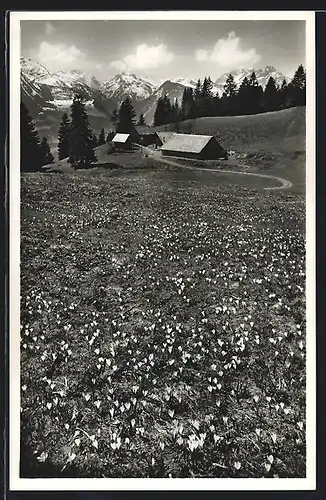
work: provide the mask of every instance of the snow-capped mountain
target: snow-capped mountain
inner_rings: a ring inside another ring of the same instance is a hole
[[[108,131],[112,125],[110,119],[113,109],[119,107],[123,99],[130,97],[138,117],[142,112],[148,124],[152,123],[158,99],[166,94],[172,103],[177,98],[180,104],[185,87],[196,88],[197,79],[179,77],[163,81],[159,79],[141,78],[132,73],[123,72],[107,81],[98,81],[95,77],[91,77],[76,69],[68,71],[60,70],[52,74],[45,66],[30,59],[21,57],[21,98],[28,108],[35,121],[37,128],[46,130],[49,138],[57,136],[57,130],[63,112],[69,110],[75,93],[81,94],[85,99],[91,125],[97,133],[102,126]],[[272,66],[267,66],[263,69],[243,68],[231,72],[238,87],[246,76],[248,79],[254,70],[259,84],[264,88],[270,76],[274,78],[277,85],[281,85],[283,79],[290,80]],[[222,94],[224,85],[229,73],[225,73],[215,81],[212,89],[214,94]]]
[[[138,77],[132,73],[123,72],[123,73],[117,75],[108,81],[102,83],[99,88],[103,95],[115,101],[119,104],[128,96],[133,101],[137,101],[145,99],[152,95],[155,90],[155,85],[148,80]]]
[[[169,98],[171,103],[178,99],[179,104],[181,104],[182,97],[185,87],[185,85],[170,80],[166,80],[163,84],[158,87],[147,99],[135,103],[135,109],[138,115],[141,111],[144,115],[145,119],[148,124],[152,123],[154,116],[157,102],[160,97],[164,97],[165,95]]]
[[[185,87],[190,87],[194,89],[196,86],[197,82],[194,80],[190,78],[186,78],[178,77],[180,78],[171,79],[172,82],[177,83],[184,86]]]
[[[58,128],[63,112],[68,111],[72,103],[73,97],[77,92],[84,97],[88,112],[91,126],[97,130],[103,126],[108,127],[110,116],[116,104],[102,94],[99,89],[100,83],[93,77],[88,77],[79,70],[66,71],[60,70],[53,74],[44,66],[30,59],[21,58],[21,99],[25,104],[34,119],[36,126],[38,130],[43,130],[45,134],[51,141],[51,137],[56,137]]]
[[[270,77],[273,77],[277,85],[281,85],[284,79],[288,82],[290,80],[283,73],[277,72],[273,66],[266,66],[264,69],[244,68],[226,73],[222,75],[216,80],[214,86],[221,96],[224,90],[223,88],[225,84],[226,80],[230,73],[231,73],[234,78],[236,85],[239,87],[246,76],[248,80],[254,70],[259,85],[261,85],[264,89]]]

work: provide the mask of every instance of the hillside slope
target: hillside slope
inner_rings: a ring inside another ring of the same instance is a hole
[[[305,147],[305,107],[300,107],[255,115],[223,117],[205,117],[192,120],[187,120],[178,124],[172,124],[165,126],[156,127],[156,131],[176,131],[178,127],[180,132],[196,134],[213,135],[218,139],[225,148],[241,152],[255,152],[253,151],[284,153],[296,151],[304,151]]]
[[[289,179],[301,192],[305,191],[306,164],[305,145],[306,136],[305,123],[305,107],[299,107],[273,112],[248,116],[222,117],[205,117],[192,120],[187,120],[178,124],[156,127],[156,131],[176,131],[195,134],[214,135],[225,149],[231,152],[229,162],[236,161],[249,166],[259,173],[268,170],[268,173]],[[309,165],[312,170],[315,165]]]

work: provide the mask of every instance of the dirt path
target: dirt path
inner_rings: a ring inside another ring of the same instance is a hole
[[[196,171],[201,171],[221,173],[228,173],[232,174],[243,175],[256,176],[256,177],[272,179],[280,183],[280,186],[269,187],[265,187],[264,190],[278,190],[287,189],[292,186],[292,182],[286,179],[281,178],[281,177],[264,174],[237,171],[226,169],[221,170],[217,169],[213,169],[197,167],[193,167],[180,164],[174,161],[161,156],[160,152],[151,150],[149,148],[143,147],[143,150],[145,150],[156,160],[162,163],[173,166],[185,169]]]

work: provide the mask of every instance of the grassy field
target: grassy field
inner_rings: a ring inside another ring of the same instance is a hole
[[[40,476],[97,477],[305,477],[305,283],[304,199],[291,191],[267,192],[258,184],[234,185],[230,177],[159,169],[107,170],[99,168],[59,174],[22,174],[21,205],[21,472],[23,477]]]

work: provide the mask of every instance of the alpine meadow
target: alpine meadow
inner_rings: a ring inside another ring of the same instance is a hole
[[[306,478],[307,454],[306,423],[306,175],[306,117],[306,82],[305,21],[191,20],[170,21],[21,20],[20,89],[20,182],[21,201],[20,282],[20,478],[158,478],[262,479]]]

